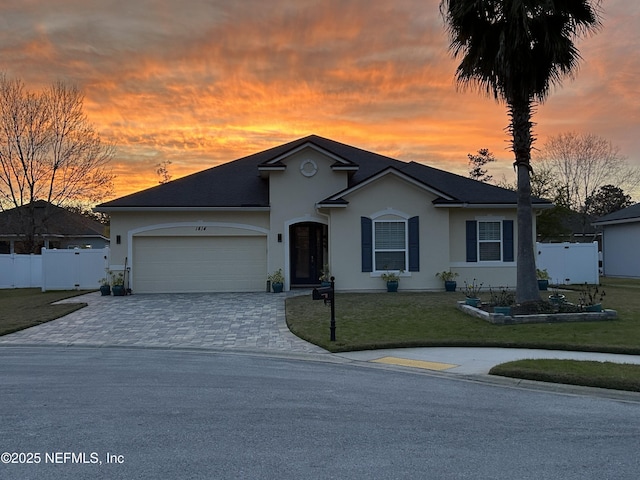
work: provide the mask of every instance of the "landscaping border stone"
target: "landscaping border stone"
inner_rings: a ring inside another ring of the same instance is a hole
[[[546,323],[580,322],[613,320],[617,318],[617,310],[606,309],[601,312],[560,313],[523,315],[517,315],[507,316],[502,314],[490,313],[479,308],[468,305],[463,301],[457,301],[457,308],[467,314],[484,320],[490,323],[498,325],[510,325],[523,324]]]

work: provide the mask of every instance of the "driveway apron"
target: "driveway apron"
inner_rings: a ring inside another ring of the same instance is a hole
[[[124,346],[159,348],[239,349],[309,353],[328,353],[323,349],[298,338],[289,331],[285,321],[284,294],[254,293],[224,293],[149,295],[138,294],[124,297],[102,296],[97,292],[64,300],[65,303],[86,302],[88,306],[59,319],[8,335],[0,337],[0,344],[25,345]]]

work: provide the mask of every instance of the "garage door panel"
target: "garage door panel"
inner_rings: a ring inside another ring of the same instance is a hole
[[[144,237],[134,238],[133,273],[134,291],[139,293],[162,292],[207,292],[260,291],[264,289],[266,276],[266,237],[258,236],[238,237]]]

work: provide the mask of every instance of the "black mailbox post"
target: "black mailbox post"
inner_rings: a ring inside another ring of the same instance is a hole
[[[330,333],[330,341],[336,341],[335,307],[335,299],[334,295],[335,283],[335,277],[331,277],[331,283],[329,287],[314,288],[312,292],[312,296],[313,300],[324,300],[325,304],[329,303],[331,310]]]

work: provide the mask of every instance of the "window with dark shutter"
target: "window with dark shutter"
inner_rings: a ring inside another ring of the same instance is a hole
[[[362,272],[373,272],[373,266],[372,261],[373,257],[373,249],[372,220],[367,217],[361,217],[361,258]]]
[[[503,220],[503,262],[514,262],[514,224],[513,220]]]
[[[477,262],[477,222],[473,220],[467,220],[466,223],[466,262]]]
[[[514,224],[513,220],[506,220],[500,221],[479,219],[481,220],[470,220],[466,221],[466,262],[494,262],[498,261],[507,262],[514,262]]]
[[[408,270],[411,272],[418,272],[420,269],[419,235],[419,217],[416,216],[409,219],[408,224],[409,248],[409,266]]]

